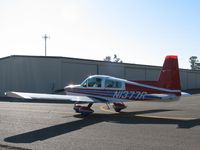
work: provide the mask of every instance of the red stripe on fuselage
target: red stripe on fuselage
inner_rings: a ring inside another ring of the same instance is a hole
[[[126,91],[139,91],[144,92],[144,91],[148,93],[149,94],[156,94],[154,93],[159,94],[174,94],[179,95],[179,92],[169,92],[156,89],[150,88],[143,86],[134,85],[126,83],[125,85],[126,89]],[[154,83],[155,86],[157,84],[154,82],[152,82],[152,85],[150,85],[151,87]],[[159,87],[157,88],[161,88],[163,87]],[[143,81],[139,82],[142,83],[142,82]],[[143,84],[145,82],[144,80]]]

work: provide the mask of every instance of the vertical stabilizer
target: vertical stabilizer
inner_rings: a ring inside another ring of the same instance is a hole
[[[181,90],[180,79],[178,63],[178,59],[177,56],[173,55],[168,55],[170,56],[166,56],[163,66],[163,67],[160,74],[159,80],[159,84],[161,87],[173,90]]]

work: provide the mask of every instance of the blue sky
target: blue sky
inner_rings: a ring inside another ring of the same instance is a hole
[[[45,33],[51,37],[47,41],[47,56],[59,56],[103,60],[104,56],[117,54],[125,63],[132,63],[154,65],[162,66],[165,55],[173,54],[178,55],[180,68],[189,68],[188,58],[193,55],[200,57],[200,1],[196,0],[0,0],[0,42],[1,40],[0,48],[1,50],[0,57],[4,57],[10,55],[44,55],[44,39],[41,38]]]

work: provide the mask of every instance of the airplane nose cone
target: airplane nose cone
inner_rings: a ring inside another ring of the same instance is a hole
[[[66,91],[70,91],[74,88],[73,87],[72,85],[68,85],[70,86],[65,86],[64,89]]]
[[[65,86],[64,88],[66,95],[71,95],[69,94],[73,92],[73,88],[70,86]]]
[[[78,86],[80,85],[67,85],[69,86],[65,86],[64,89],[66,93],[73,92],[75,89],[76,88],[80,87]]]

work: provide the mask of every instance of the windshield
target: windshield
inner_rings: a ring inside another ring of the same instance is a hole
[[[86,87],[98,87],[98,88],[102,87],[102,79],[100,78],[92,77],[94,78],[89,78],[84,81],[81,85],[81,86]]]

